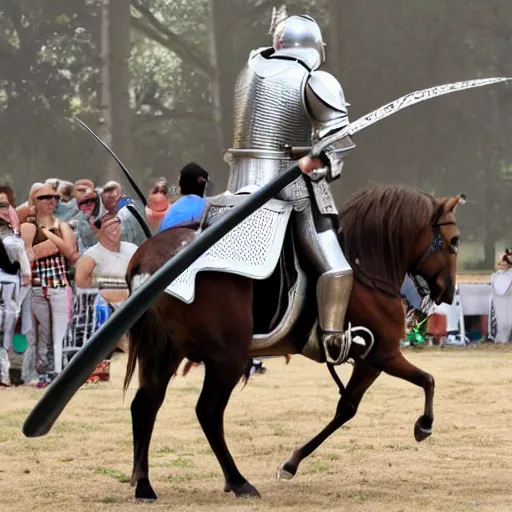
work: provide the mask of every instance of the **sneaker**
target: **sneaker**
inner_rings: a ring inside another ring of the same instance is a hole
[[[56,376],[54,373],[46,373],[39,376],[39,380],[37,384],[36,383],[36,388],[41,389],[43,389],[49,386]]]

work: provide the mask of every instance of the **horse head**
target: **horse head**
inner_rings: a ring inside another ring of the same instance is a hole
[[[465,202],[465,196],[461,194],[454,197],[436,199],[437,206],[430,225],[420,233],[417,243],[416,262],[411,272],[424,278],[430,289],[431,298],[438,304],[443,302],[452,304],[455,291],[457,260],[460,232],[456,222],[455,213],[457,205]]]

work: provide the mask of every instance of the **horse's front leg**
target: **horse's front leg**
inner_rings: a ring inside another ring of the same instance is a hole
[[[407,360],[401,352],[397,352],[392,358],[380,364],[380,368],[388,374],[405,380],[423,388],[425,393],[425,403],[423,415],[418,418],[414,428],[414,434],[416,441],[421,442],[432,434],[432,427],[434,418],[433,407],[433,402],[435,383],[433,376],[415,366]]]
[[[380,373],[380,371],[363,362],[358,361],[355,364],[353,372],[346,388],[346,392],[342,396],[338,404],[335,416],[328,425],[311,440],[300,448],[295,451],[289,460],[279,467],[277,474],[277,478],[282,479],[291,479],[296,474],[300,462],[315,450],[332,434],[344,424],[354,417],[357,411],[360,402],[364,394],[378,377]]]

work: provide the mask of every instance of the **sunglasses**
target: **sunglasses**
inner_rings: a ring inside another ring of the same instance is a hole
[[[93,204],[97,202],[97,198],[90,198],[80,202],[79,205],[80,206],[86,205]]]
[[[38,196],[36,199],[40,201],[45,200],[53,200],[51,199],[59,200],[60,198],[60,196],[56,195],[40,195],[42,196]]]

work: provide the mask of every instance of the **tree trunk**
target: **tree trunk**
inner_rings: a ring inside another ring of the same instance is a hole
[[[486,269],[493,269],[495,266],[496,250],[495,245],[497,240],[502,234],[497,228],[500,224],[496,216],[496,190],[495,186],[496,180],[499,175],[500,157],[502,150],[500,141],[502,134],[502,126],[499,101],[496,91],[491,89],[489,92],[489,129],[491,136],[486,142],[488,149],[489,158],[487,158],[485,188],[486,209],[485,230],[484,261]]]
[[[227,165],[222,159],[223,153],[232,145],[233,127],[232,122],[233,112],[233,98],[234,84],[238,70],[233,65],[232,37],[234,20],[232,15],[234,10],[231,0],[209,0],[210,13],[209,17],[210,47],[210,58],[215,71],[211,84],[212,105],[216,129],[217,146],[219,152],[212,161],[212,180],[217,183],[218,192],[221,184],[226,185],[229,170]]]
[[[325,40],[327,47],[325,48],[327,56],[326,63],[326,70],[327,70],[341,81],[342,79],[343,68],[342,64],[343,48],[343,15],[346,8],[341,1],[336,2],[330,2],[328,7],[329,19],[329,23]]]
[[[129,100],[129,85],[130,81],[129,70],[130,42],[130,0],[102,0],[101,87],[101,98],[100,103],[102,134],[103,139],[114,151],[129,169],[132,158],[132,142],[131,138],[132,122]],[[127,182],[113,159],[108,154],[105,169],[105,180],[116,180],[126,186]]]
[[[100,97],[100,135],[106,144],[112,147],[112,134],[111,129],[112,125],[110,103],[110,63],[111,59],[110,40],[109,32],[110,28],[110,0],[102,0],[101,7],[101,74]],[[101,160],[104,161],[105,171],[105,176],[110,180],[115,175],[115,171],[111,157],[105,154]]]

